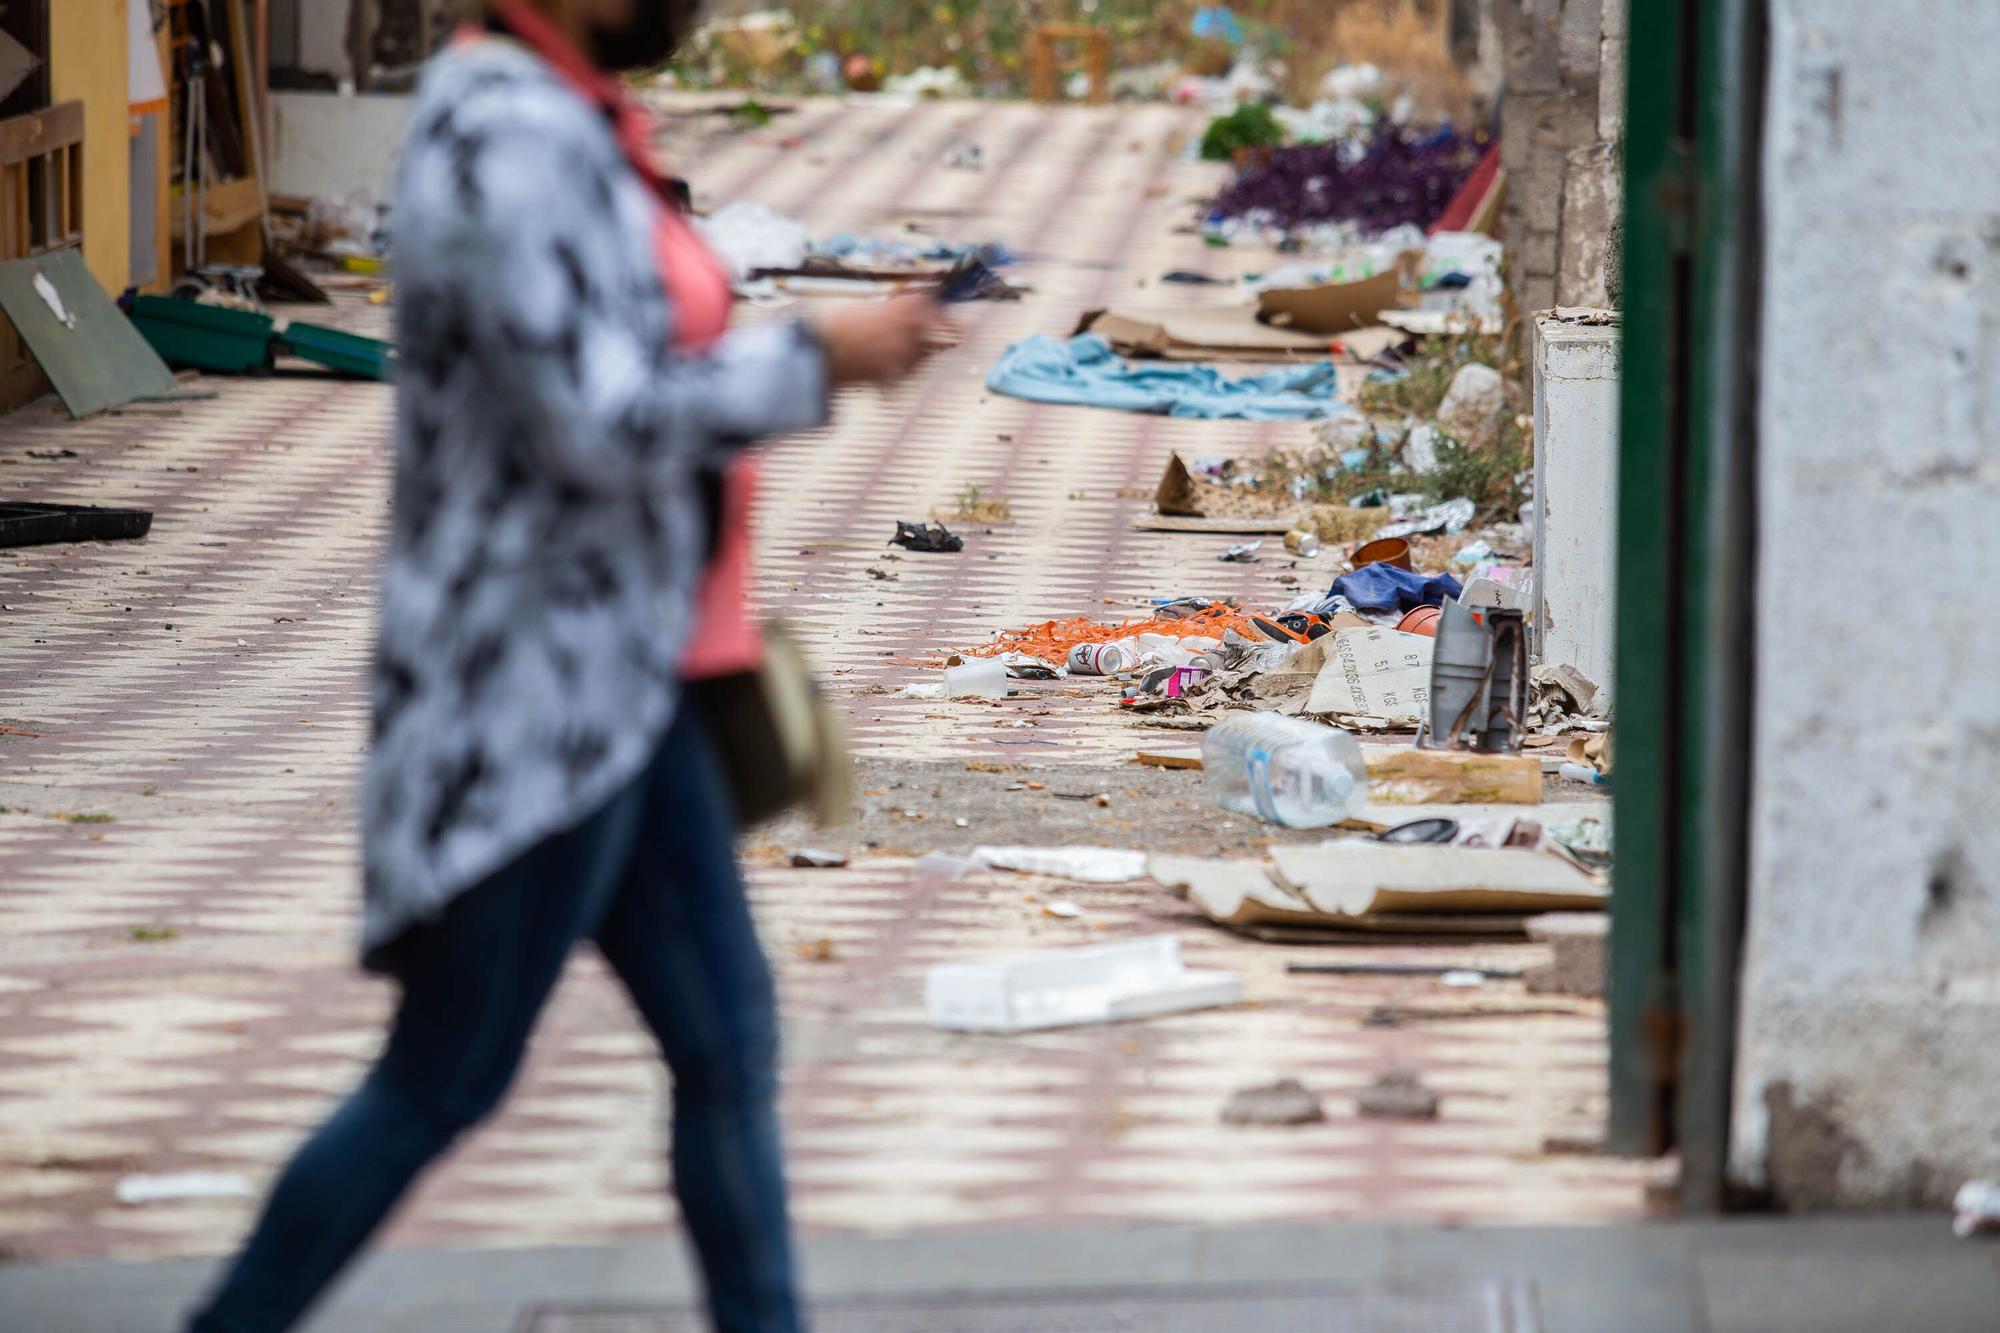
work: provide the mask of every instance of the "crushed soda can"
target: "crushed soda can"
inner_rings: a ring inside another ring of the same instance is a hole
[[[1320,541],[1316,533],[1307,529],[1294,529],[1285,534],[1284,543],[1286,550],[1293,555],[1303,558],[1313,558],[1320,552]]]

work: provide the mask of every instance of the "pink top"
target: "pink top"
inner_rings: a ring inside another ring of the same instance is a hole
[[[667,181],[652,157],[653,117],[616,77],[597,68],[548,18],[520,0],[503,0],[495,9],[502,22],[591,101],[603,106],[612,117],[617,138],[631,164],[661,200],[655,238],[662,278],[676,315],[675,346],[684,352],[699,353],[714,344],[727,329],[733,297],[728,272],[695,230],[668,200]],[[750,523],[757,474],[754,460],[747,453],[734,460],[725,473],[716,553],[697,591],[696,625],[681,666],[683,679],[703,679],[753,670],[762,663],[763,642],[749,611]]]

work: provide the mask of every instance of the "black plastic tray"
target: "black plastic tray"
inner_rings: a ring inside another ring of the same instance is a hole
[[[149,532],[153,516],[150,511],[81,506],[0,501],[0,547],[97,540],[141,539]]]

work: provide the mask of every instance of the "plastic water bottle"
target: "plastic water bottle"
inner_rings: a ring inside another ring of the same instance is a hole
[[[1212,798],[1222,807],[1291,828],[1329,827],[1349,818],[1366,803],[1367,773],[1358,743],[1349,732],[1269,712],[1232,716],[1208,730],[1202,743],[1205,780]]]

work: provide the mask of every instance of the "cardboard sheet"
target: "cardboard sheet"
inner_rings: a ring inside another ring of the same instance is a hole
[[[1418,726],[1428,710],[1433,638],[1380,627],[1342,629],[1329,636],[1333,641],[1333,651],[1316,678],[1304,711],[1310,715],[1374,717],[1394,726]]]
[[[1257,305],[1213,306],[1209,307],[1134,307],[1086,312],[1075,332],[1091,332],[1105,339],[1119,355],[1196,361],[1309,360],[1328,356],[1330,339],[1310,331],[1280,328],[1259,322]]]
[[[1525,916],[1512,914],[1380,913],[1362,916],[1327,914],[1275,879],[1271,864],[1257,861],[1155,856],[1148,865],[1154,879],[1165,887],[1184,896],[1193,908],[1214,923],[1257,939],[1283,943],[1322,944],[1406,937],[1518,938],[1524,931]]]
[[[1365,839],[1351,839],[1312,846],[1278,846],[1270,851],[1278,880],[1317,911],[1337,916],[1362,916],[1378,913],[1532,913],[1600,909],[1608,904],[1609,891],[1554,855],[1509,849],[1387,844]]]
[[[1404,272],[1393,270],[1361,281],[1296,288],[1271,288],[1259,294],[1258,316],[1270,325],[1296,332],[1341,337],[1353,331],[1382,325],[1381,312],[1405,306],[1408,284]]]
[[[1542,763],[1537,756],[1412,749],[1370,751],[1367,755],[1370,803],[1378,806],[1467,803],[1539,804],[1542,791]]]

